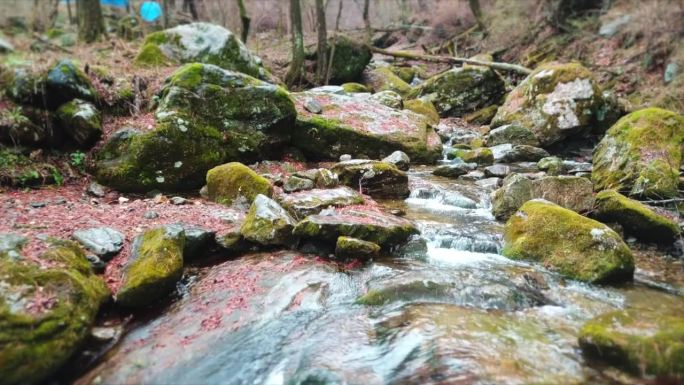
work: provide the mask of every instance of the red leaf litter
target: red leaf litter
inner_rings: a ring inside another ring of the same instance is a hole
[[[226,232],[235,227],[235,223],[225,218],[239,218],[241,214],[233,209],[197,198],[190,198],[185,205],[173,205],[166,198],[152,199],[136,196],[121,197],[116,193],[109,193],[103,198],[95,198],[88,196],[85,192],[88,183],[86,179],[58,187],[48,187],[37,190],[9,190],[0,194],[0,233],[15,233],[29,237],[30,241],[23,250],[23,255],[28,259],[39,262],[38,256],[45,250],[46,244],[38,239],[47,236],[69,240],[74,230],[93,227],[110,227],[123,233],[126,238],[123,250],[106,266],[105,278],[111,290],[115,292],[120,282],[121,268],[129,256],[131,243],[134,237],[143,231],[156,226],[180,222],[220,232]],[[159,216],[154,219],[145,219],[144,214],[148,211],[155,211]],[[33,208],[31,203],[45,203],[45,207]]]

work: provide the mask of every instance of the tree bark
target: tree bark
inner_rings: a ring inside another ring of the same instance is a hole
[[[93,42],[101,37],[105,32],[103,16],[99,0],[77,0],[77,8],[79,32],[79,38],[87,43]]]
[[[395,57],[432,62],[454,64],[467,64],[484,66],[499,70],[516,72],[528,75],[532,72],[532,70],[523,66],[507,63],[493,62],[489,62],[470,59],[445,56],[424,55],[411,53],[404,51],[391,51],[368,45],[371,51],[385,55]]]
[[[326,17],[324,0],[316,0],[317,31],[318,33],[317,61],[316,74],[316,84],[322,85],[326,83],[327,75],[327,34]]]
[[[241,40],[246,43],[248,36],[251,22],[251,18],[248,16],[246,8],[243,0],[237,0],[238,10],[239,8],[239,13],[242,25],[241,36]]]
[[[301,79],[303,66],[305,57],[303,39],[301,8],[300,0],[290,0],[290,11],[292,46],[292,60],[288,71],[285,78],[285,82],[288,86],[292,86]]]
[[[170,27],[169,26],[169,5],[168,0],[163,0],[162,2],[163,24],[165,29]]]
[[[338,33],[343,7],[343,0],[339,0],[338,12],[336,18],[335,27],[330,55],[328,59],[328,67],[326,71],[326,76],[325,81],[326,85],[329,81],[332,71],[333,62],[334,60]]]
[[[471,11],[472,12],[481,31],[486,31],[485,25],[484,23],[479,0],[469,0],[469,4]]]
[[[67,9],[68,17],[69,24],[73,24],[74,20],[73,19],[71,7],[71,4],[72,0],[67,0],[66,5]]]
[[[370,0],[364,0],[363,14],[363,18],[365,29],[365,37],[366,43],[370,45],[371,41],[371,28],[369,16],[369,6]]]
[[[196,7],[195,0],[184,0],[183,7],[184,9],[189,11],[194,21],[197,21],[199,18]]]

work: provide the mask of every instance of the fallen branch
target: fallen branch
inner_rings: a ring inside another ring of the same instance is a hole
[[[37,40],[41,43],[48,45],[50,47],[55,48],[69,54],[73,54],[73,51],[70,50],[54,43],[48,40],[43,38],[39,35],[35,33],[34,32],[33,37],[33,38]]]
[[[528,75],[532,72],[532,70],[523,66],[514,64],[495,62],[490,62],[471,59],[445,56],[440,56],[419,54],[403,51],[392,51],[372,46],[373,45],[367,45],[372,52],[378,53],[389,56],[415,60],[439,63],[458,64],[466,64],[484,66],[499,70],[516,72]]]

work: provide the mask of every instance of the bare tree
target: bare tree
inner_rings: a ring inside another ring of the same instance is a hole
[[[169,28],[169,0],[163,0],[162,3],[163,22],[164,28]]]
[[[101,7],[100,0],[77,0],[77,11],[79,31],[79,39],[89,43],[99,39],[105,32],[104,21]]]
[[[370,1],[368,0],[364,0],[363,13],[363,18],[365,29],[365,39],[367,44],[370,44],[371,40],[371,28],[369,16],[369,5]]]
[[[324,0],[316,0],[316,8],[317,30],[318,38],[317,55],[316,78],[316,84],[325,84],[327,77],[327,37],[326,14],[325,9],[326,5]]]
[[[72,15],[71,4],[72,0],[68,0],[66,3],[69,24],[73,24],[74,20]]]
[[[248,16],[246,8],[243,0],[237,0],[238,10],[239,8],[239,13],[242,25],[241,36],[241,40],[246,43],[248,36],[251,22],[251,18]]]
[[[289,86],[291,86],[302,79],[303,66],[305,57],[303,39],[302,22],[301,7],[300,0],[290,0],[290,11],[292,46],[292,60],[288,71],[285,78],[285,83]]]

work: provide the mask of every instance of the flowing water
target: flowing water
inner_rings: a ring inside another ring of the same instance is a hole
[[[490,212],[490,189],[474,182],[433,177],[429,166],[409,171],[412,194],[406,201],[381,202],[389,208],[402,208],[417,224],[427,245],[427,253],[418,241],[398,257],[378,259],[361,267],[342,269],[323,260],[288,251],[254,254],[200,269],[181,297],[158,316],[136,323],[111,353],[79,382],[101,384],[377,384],[449,384],[612,383],[633,380],[617,371],[584,361],[577,343],[577,333],[583,322],[600,313],[618,308],[636,308],[648,313],[683,307],[680,265],[677,279],[662,279],[659,273],[673,262],[664,262],[637,272],[635,283],[617,287],[602,287],[564,280],[536,264],[515,262],[500,256],[503,225],[495,221]],[[357,299],[369,291],[382,294],[382,300],[372,305],[358,303]]]

